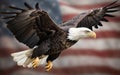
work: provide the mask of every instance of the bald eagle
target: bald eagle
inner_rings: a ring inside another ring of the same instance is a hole
[[[6,22],[8,28],[13,34],[18,41],[23,43],[27,45],[30,49],[18,52],[12,53],[11,56],[13,57],[14,61],[16,61],[19,66],[28,67],[36,67],[43,63],[45,60],[46,62],[46,67],[45,65],[46,71],[50,71],[51,70],[53,66],[52,62],[59,56],[62,51],[70,47],[76,43],[79,40],[83,38],[94,38],[96,37],[96,33],[93,31],[93,27],[98,28],[98,26],[102,26],[101,20],[102,21],[108,22],[108,20],[104,17],[115,17],[112,15],[108,13],[110,13],[117,12],[120,5],[116,5],[117,0],[103,7],[91,10],[80,14],[71,19],[66,22],[62,23],[58,25],[51,19],[47,12],[43,10],[40,8],[38,3],[36,3],[35,8],[31,7],[29,4],[25,3],[24,4],[26,7],[26,9],[21,8],[13,6],[10,6],[11,10],[12,9],[18,10],[14,12],[1,12],[1,14],[15,14],[15,16],[12,16],[4,17],[4,19],[10,19]]]

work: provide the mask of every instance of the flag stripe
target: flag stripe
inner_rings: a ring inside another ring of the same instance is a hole
[[[69,68],[70,67],[66,68],[57,68],[53,69],[54,71],[52,72],[59,74],[57,73],[62,73],[63,72],[64,73],[71,74],[75,75],[73,74],[82,74],[91,73],[89,74],[96,73],[106,73],[115,75],[119,75],[120,74],[120,70],[117,70],[109,67],[103,66],[98,66],[100,67],[94,66],[77,66],[79,67],[75,67]],[[62,75],[63,74],[61,74],[61,75]]]
[[[71,14],[75,15],[76,14],[77,15],[84,12],[89,11],[94,9],[79,9],[68,6],[64,5],[61,5],[60,9],[62,14],[62,16],[69,15],[67,14],[71,15],[69,14],[73,15]],[[113,15],[120,16],[119,12],[120,14],[120,11],[119,11],[117,12],[112,13]],[[71,10],[72,10],[72,11],[71,12]]]
[[[84,0],[86,1],[82,0],[75,0],[77,1],[71,0],[58,0],[59,2],[59,3],[67,5],[80,5],[84,6],[89,5],[94,5],[98,4],[96,5],[101,4],[105,4],[105,6],[107,2],[108,4],[116,0]],[[118,3],[119,3],[119,2],[118,1]]]
[[[21,48],[16,49],[10,48],[6,48],[8,47],[4,48],[0,48],[1,53],[0,51],[0,57],[7,57],[11,55],[9,54],[16,52],[26,50],[28,49],[23,47]]]
[[[88,65],[95,66],[107,66],[117,70],[120,70],[120,63],[119,58],[108,58],[110,57],[106,58],[99,57],[95,56],[97,57],[93,56],[89,56],[83,55],[79,56],[81,55],[77,56],[78,55],[74,56],[69,55],[67,56],[66,56],[58,58],[59,61],[55,60],[57,61],[55,62],[54,63],[54,67],[61,68],[68,67],[68,68],[80,66],[90,66]],[[59,62],[59,66],[57,63]]]
[[[120,32],[114,31],[103,31],[99,32],[96,32],[97,38],[94,40],[101,38],[120,38]],[[103,37],[103,35],[104,35],[104,36]]]
[[[113,49],[105,50],[99,50],[99,51],[96,49],[88,49],[90,48],[86,49],[77,49],[69,48],[71,49],[67,49],[62,53],[61,57],[64,56],[62,57],[69,55],[73,56],[71,55],[75,56],[76,54],[77,56],[80,55],[89,55],[94,56],[107,58],[108,57],[112,57],[110,58],[114,57],[112,58],[116,57],[118,58],[119,56],[120,58],[120,50],[119,49],[117,50],[111,50]],[[2,53],[0,53],[0,57],[6,57],[11,56],[9,55],[15,51],[16,50],[7,48],[6,49],[4,48],[0,48],[0,49]],[[27,50],[23,48],[20,49],[18,49],[19,51],[23,50]],[[5,50],[8,50],[8,52],[5,52]]]
[[[77,9],[83,9],[86,10],[84,9],[88,10],[91,9],[100,8],[106,5],[107,4],[112,3],[110,2],[108,3],[99,4],[89,5],[68,5],[60,3],[62,4],[62,5],[70,7]],[[118,5],[117,3],[116,5]]]
[[[120,74],[120,70],[117,70],[109,67],[103,66],[99,67],[101,66],[98,67],[94,66],[77,66],[79,67],[65,68],[54,68],[48,73],[52,75],[57,75],[55,74],[60,75],[74,75],[78,74],[79,75],[79,74],[84,75],[84,74],[87,75],[85,74],[91,75],[95,75],[93,74],[97,75],[101,74],[100,75],[102,74],[103,75],[119,75]],[[26,69],[21,67],[16,66],[14,67],[6,70],[2,70],[1,75],[9,75],[9,74],[19,70],[20,70],[24,69],[22,70]],[[43,74],[44,70],[43,67],[39,67],[39,68],[34,69],[36,71],[40,71],[40,74],[42,72]],[[29,69],[29,70],[33,71],[33,69]],[[71,70],[72,68],[72,72]]]
[[[90,49],[99,50],[97,51],[101,50],[99,51],[108,50],[112,50],[110,49],[115,50],[120,50],[120,39],[115,38],[117,39],[108,38],[106,40],[106,38],[102,39],[95,39],[97,40],[92,39],[88,40],[90,39],[85,39],[81,40],[73,46],[71,47],[75,49],[81,48],[79,49]],[[114,47],[114,45],[115,45],[115,46]]]
[[[83,55],[87,56],[85,55],[90,56],[95,56],[103,58],[109,58],[107,57],[112,58],[119,58],[120,56],[120,50],[107,50],[99,51],[92,49],[85,49],[87,50],[83,49],[76,49],[78,50],[72,49],[68,49],[62,53],[61,57],[68,56],[69,55],[74,56],[78,55],[76,56],[82,56],[80,55],[84,56]]]
[[[67,75],[70,74],[80,74],[93,73],[99,73],[97,74],[101,73],[105,73],[110,74],[108,73],[115,75],[119,75],[120,74],[120,70],[115,69],[107,66],[94,66],[88,65],[90,66],[83,66],[71,67],[72,68],[69,67],[60,68],[54,67],[50,73],[58,74],[59,73],[61,75],[63,75],[67,73]],[[13,71],[17,71],[19,69],[20,70],[21,69],[25,69],[22,67],[15,66],[9,69],[1,70],[1,74],[3,75],[7,75],[13,72]],[[43,67],[39,67],[39,68],[34,69],[37,71],[45,72],[44,71]],[[70,62],[69,65],[70,66]],[[71,70],[72,69],[72,72]]]

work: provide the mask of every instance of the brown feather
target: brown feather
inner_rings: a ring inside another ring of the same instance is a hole
[[[0,12],[0,14],[19,14],[21,12]]]
[[[39,3],[36,3],[35,8],[37,9],[41,9],[39,7]]]
[[[17,17],[15,16],[6,16],[8,17],[3,17],[3,19],[11,19]]]
[[[9,8],[17,10],[26,11],[25,9],[20,8],[13,6],[9,6]]]
[[[29,4],[25,2],[24,5],[29,9],[33,9]]]

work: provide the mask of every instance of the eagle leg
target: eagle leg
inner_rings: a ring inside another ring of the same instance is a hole
[[[39,57],[37,57],[33,60],[32,65],[35,69],[37,66],[39,66],[39,61],[40,61]]]
[[[46,67],[45,67],[47,72],[51,70],[53,66],[52,62],[50,61],[48,61],[46,65]]]

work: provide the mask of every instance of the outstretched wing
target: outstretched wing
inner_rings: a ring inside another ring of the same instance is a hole
[[[114,17],[114,15],[111,15],[111,13],[116,12],[120,10],[120,5],[116,5],[116,3],[117,1],[114,2],[110,3],[110,4],[105,6],[101,8],[94,9],[90,11],[80,14],[72,19],[62,24],[61,23],[61,28],[65,30],[69,28],[70,27],[86,27],[92,30],[93,27],[98,28],[98,26],[102,26],[101,20],[102,21],[108,22],[108,20],[104,17]]]
[[[10,20],[6,23],[8,24],[7,26],[14,35],[15,35],[16,39],[23,43],[32,48],[33,47],[41,42],[46,39],[50,37],[48,36],[53,32],[51,31],[55,31],[57,30],[57,26],[56,25],[51,19],[48,15],[48,13],[44,11],[39,8],[39,4],[37,2],[35,6],[36,9],[32,8],[31,6],[26,3],[23,4],[28,8],[24,9],[12,6],[9,7],[11,8],[19,11],[15,12],[1,12],[1,14],[10,14],[13,16],[4,17],[4,19],[8,19]]]

